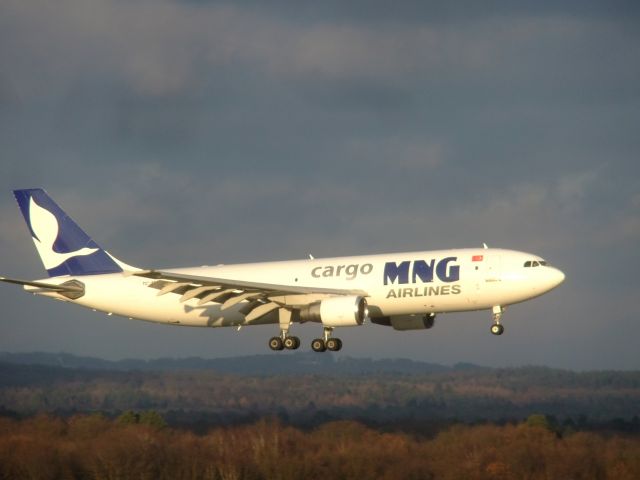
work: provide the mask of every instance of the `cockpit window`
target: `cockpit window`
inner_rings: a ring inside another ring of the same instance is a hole
[[[528,268],[529,267],[547,266],[547,262],[543,260],[538,260],[540,261],[535,260],[537,261],[527,261],[524,263],[524,267]]]

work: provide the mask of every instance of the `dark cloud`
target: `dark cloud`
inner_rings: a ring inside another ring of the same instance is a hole
[[[241,2],[244,6],[249,6],[265,15],[282,17],[311,22],[326,21],[370,24],[377,22],[382,23],[399,22],[404,24],[419,23],[445,24],[450,22],[463,23],[473,22],[492,16],[510,17],[531,16],[584,16],[611,17],[619,21],[627,20],[631,16],[637,17],[640,11],[637,3],[631,0],[610,2],[599,0],[566,0],[561,2],[545,0],[534,2],[523,0],[491,0],[480,3],[473,0],[465,0],[454,2],[447,2],[428,0],[405,0],[391,4],[383,0],[354,0],[347,2],[336,0],[330,0],[322,2],[282,0],[273,0],[267,3],[257,0]],[[234,5],[238,2],[219,0],[183,0],[183,3],[203,7],[214,5]]]
[[[14,187],[44,186],[100,242],[128,262],[145,266],[168,266],[322,256],[488,244],[538,252],[566,270],[569,279],[557,292],[508,311],[509,340],[498,345],[488,333],[488,314],[445,315],[432,333],[403,335],[372,326],[344,333],[350,355],[406,355],[441,362],[472,361],[490,364],[542,363],[579,368],[609,367],[638,368],[634,321],[639,312],[633,294],[638,289],[636,245],[640,239],[640,171],[637,164],[640,85],[638,9],[633,2],[460,2],[453,5],[437,2],[377,2],[214,2],[71,0],[57,2],[9,0],[0,7],[0,187],[0,247],[3,274],[38,277],[42,272],[9,191]],[[109,356],[247,353],[262,350],[268,328],[243,329],[242,333],[171,328],[92,316],[81,310],[46,303],[2,287],[4,337],[0,350],[65,350]]]

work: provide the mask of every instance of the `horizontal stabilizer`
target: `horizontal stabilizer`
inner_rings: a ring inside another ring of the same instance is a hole
[[[30,286],[47,290],[50,290],[54,292],[65,292],[84,293],[84,287],[78,284],[67,283],[61,284],[53,284],[42,282],[30,281],[0,277],[0,281],[10,283],[26,286]]]

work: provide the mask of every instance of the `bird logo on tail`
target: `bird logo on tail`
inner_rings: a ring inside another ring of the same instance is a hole
[[[124,269],[135,270],[135,268],[125,264],[116,259],[103,249],[86,234],[55,202],[42,188],[13,190],[21,212],[26,222],[41,260],[50,277],[90,275],[123,272]]]
[[[57,218],[50,212],[36,203],[32,196],[29,205],[29,219],[35,245],[47,271],[55,268],[71,258],[90,255],[98,251],[98,248],[89,248],[85,247],[78,250],[65,253],[59,253],[54,250],[54,244],[58,238],[59,230],[59,224]]]

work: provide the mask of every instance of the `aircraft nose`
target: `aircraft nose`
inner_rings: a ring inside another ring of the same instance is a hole
[[[556,268],[552,267],[551,266],[549,273],[549,279],[551,284],[551,288],[554,288],[561,284],[565,279],[565,274],[560,270]]]

